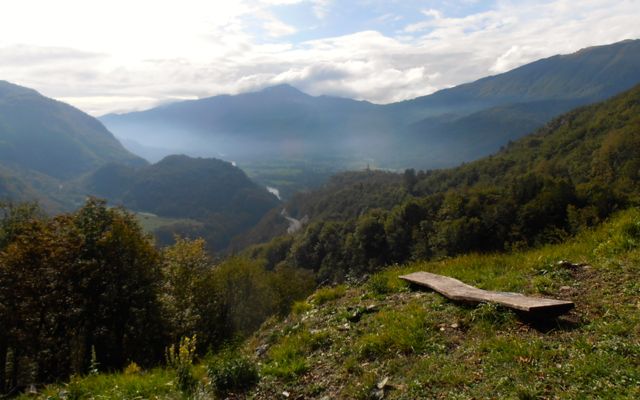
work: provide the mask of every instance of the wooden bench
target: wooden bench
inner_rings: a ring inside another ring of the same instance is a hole
[[[416,272],[398,277],[413,284],[426,287],[438,292],[448,298],[455,301],[474,302],[474,303],[485,302],[495,303],[522,312],[537,316],[557,316],[565,313],[574,308],[574,303],[570,301],[525,296],[518,293],[490,291],[480,289],[466,284],[456,279],[436,274],[425,272]]]

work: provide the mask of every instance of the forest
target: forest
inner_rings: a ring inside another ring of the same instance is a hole
[[[0,222],[0,325],[0,392],[18,388],[32,382],[42,383],[68,379],[71,375],[88,373],[92,370],[117,371],[133,362],[145,368],[165,363],[165,350],[185,337],[197,337],[197,353],[201,355],[256,329],[268,315],[286,313],[293,301],[306,296],[315,286],[311,272],[283,267],[268,272],[258,261],[234,257],[215,266],[205,249],[205,241],[178,239],[174,245],[158,250],[149,235],[144,234],[133,215],[123,209],[107,207],[104,201],[91,198],[76,212],[49,218],[33,204],[3,204]]]

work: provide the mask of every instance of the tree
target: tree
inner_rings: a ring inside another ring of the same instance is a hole
[[[418,181],[415,170],[413,169],[406,169],[404,172],[403,176],[403,180],[404,186],[407,192],[411,194],[415,193],[414,192],[414,187]]]
[[[206,349],[214,345],[220,340],[219,313],[220,302],[213,277],[213,263],[205,249],[206,245],[203,239],[192,240],[176,237],[174,245],[166,248],[162,254],[162,269],[163,279],[162,292],[160,298],[164,309],[167,322],[167,329],[171,338],[171,343],[178,343],[182,338],[197,336],[199,349]]]
[[[0,254],[0,318],[4,328],[0,338],[0,354],[6,362],[7,353],[12,353],[11,386],[17,385],[20,376],[32,382],[42,382],[66,378],[69,374],[84,372],[88,366],[93,348],[101,365],[108,369],[120,368],[129,360],[147,364],[159,358],[163,346],[157,297],[159,281],[158,256],[148,236],[144,235],[132,215],[118,209],[110,209],[100,200],[90,199],[78,212],[49,219],[34,217],[31,213],[20,222],[15,218],[8,218],[10,229],[5,225],[2,230],[6,245]]]

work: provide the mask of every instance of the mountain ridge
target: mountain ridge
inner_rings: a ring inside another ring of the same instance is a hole
[[[287,84],[238,95],[224,95],[170,104],[140,112],[106,116],[101,119],[119,137],[158,147],[165,143],[176,143],[179,151],[199,155],[207,152],[225,155],[228,159],[285,158],[297,157],[316,158],[331,154],[350,159],[375,159],[379,165],[390,168],[422,168],[450,166],[486,155],[512,140],[540,126],[550,118],[577,106],[601,100],[629,88],[640,81],[640,39],[589,48],[570,54],[553,56],[530,63],[501,74],[490,76],[410,100],[383,105],[331,96],[310,96]],[[429,119],[446,114],[456,115],[447,128],[462,132],[459,142],[452,136],[440,143],[429,139],[445,135]],[[474,130],[464,118],[475,113],[484,113],[482,131],[474,140]],[[444,163],[420,155],[438,147]],[[509,108],[517,103],[529,109],[527,118]],[[551,110],[545,102],[555,102],[555,109]],[[469,143],[472,151],[464,151],[463,146]],[[456,156],[465,152],[465,157]]]

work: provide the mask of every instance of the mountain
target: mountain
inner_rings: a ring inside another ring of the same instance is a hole
[[[453,108],[470,111],[489,108],[497,105],[549,100],[580,100],[585,104],[601,100],[628,89],[639,82],[638,73],[640,66],[640,40],[626,40],[613,44],[586,48],[568,55],[557,55],[530,63],[498,75],[486,77],[473,82],[442,90],[430,95],[390,105],[391,108],[410,109],[417,113],[434,114],[440,110]]]
[[[399,174],[371,170],[337,176],[322,192],[308,193],[287,204],[289,212],[307,212],[312,222],[298,234],[284,236],[213,266],[198,242],[182,242],[159,257],[125,218],[102,224],[105,210],[70,217],[51,223],[30,219],[2,254],[3,297],[13,309],[37,311],[9,318],[4,355],[19,353],[31,365],[45,365],[51,357],[38,357],[39,346],[26,346],[24,352],[13,351],[19,343],[61,343],[54,359],[71,366],[76,326],[86,327],[87,299],[114,304],[104,315],[96,332],[106,331],[128,312],[145,335],[137,339],[143,348],[160,349],[173,338],[187,336],[165,353],[179,362],[159,367],[136,353],[137,346],[106,346],[122,354],[115,369],[131,364],[123,371],[77,375],[67,384],[53,384],[20,398],[61,398],[63,392],[79,397],[130,398],[185,398],[196,392],[215,398],[380,399],[465,398],[639,398],[639,357],[638,303],[640,267],[640,85],[609,100],[566,113],[533,134],[512,143],[493,156],[453,169]],[[575,308],[560,316],[510,310],[493,303],[463,304],[428,290],[413,287],[398,277],[419,270],[455,278],[482,289],[573,301]],[[173,172],[182,166],[219,163],[175,157],[162,162],[162,175],[189,178]],[[94,267],[113,264],[120,272],[141,263],[124,288],[118,271],[106,274]],[[84,230],[101,239],[84,244],[73,235]],[[40,381],[65,379],[73,369],[60,370],[62,377],[44,374]],[[12,387],[34,381],[20,370]],[[95,271],[88,285],[72,274]],[[52,327],[30,334],[31,320]],[[119,251],[133,237],[135,250]],[[196,354],[206,353],[199,365],[193,365]],[[306,299],[316,282],[326,282]],[[119,329],[123,337],[140,329]],[[76,307],[69,312],[69,299],[75,300]]]
[[[169,104],[145,111],[118,115],[112,114],[100,118],[118,137],[156,148],[167,148],[199,155],[223,155],[231,159],[259,159],[263,157],[307,157],[332,151],[349,152],[358,146],[363,136],[363,130],[377,132],[387,124],[387,119],[376,115],[381,107],[368,102],[325,96],[310,96],[288,85],[280,85],[252,93],[247,93],[234,96],[226,95]]]
[[[190,236],[200,236],[208,238],[213,248],[218,249],[224,248],[230,239],[256,223],[268,211],[280,203],[278,199],[264,188],[251,181],[244,172],[230,163],[215,159],[193,158],[182,155],[175,155],[167,157],[155,164],[139,168],[133,168],[117,164],[107,164],[84,178],[82,184],[85,192],[102,197],[148,216],[150,212],[156,216],[183,220],[163,226],[159,231],[161,242],[171,241],[175,233]]]
[[[72,179],[109,162],[116,162],[139,167],[147,162],[127,151],[109,131],[96,119],[69,105],[46,97],[33,90],[0,80],[0,163],[9,167],[31,170],[62,180]]]
[[[405,114],[410,118],[426,117],[413,123],[403,132],[402,141],[412,143],[412,151],[405,154],[408,159],[417,160],[414,165],[432,167],[452,166],[490,154],[506,144],[541,126],[552,118],[579,106],[603,100],[632,87],[640,81],[640,40],[628,40],[613,44],[587,48],[569,55],[558,55],[531,63],[499,75],[487,77],[474,82],[443,90],[428,96],[390,105],[394,112]],[[437,118],[442,113],[454,114],[446,124],[438,123]],[[429,164],[420,163],[419,159],[428,159]],[[403,146],[398,146],[400,152]]]
[[[309,96],[288,85],[275,86],[258,92],[231,96],[227,95],[175,103],[140,112],[106,116],[101,119],[117,136],[147,146],[158,148],[173,148],[189,154],[214,155],[244,162],[248,160],[293,158],[322,159],[331,156],[349,160],[370,160],[378,166],[396,168],[418,167],[425,168],[451,166],[487,155],[513,140],[541,126],[551,118],[578,106],[602,100],[631,87],[640,81],[640,40],[629,40],[609,45],[587,48],[572,54],[555,56],[534,62],[504,73],[414,99],[384,106],[327,96]]]
[[[83,201],[84,195],[77,191],[73,181],[99,167],[111,162],[116,162],[133,167],[148,164],[144,160],[127,151],[109,131],[96,119],[69,105],[43,96],[34,90],[16,85],[5,81],[0,81],[0,199],[14,201],[38,201],[48,212],[58,212],[71,209]]]

